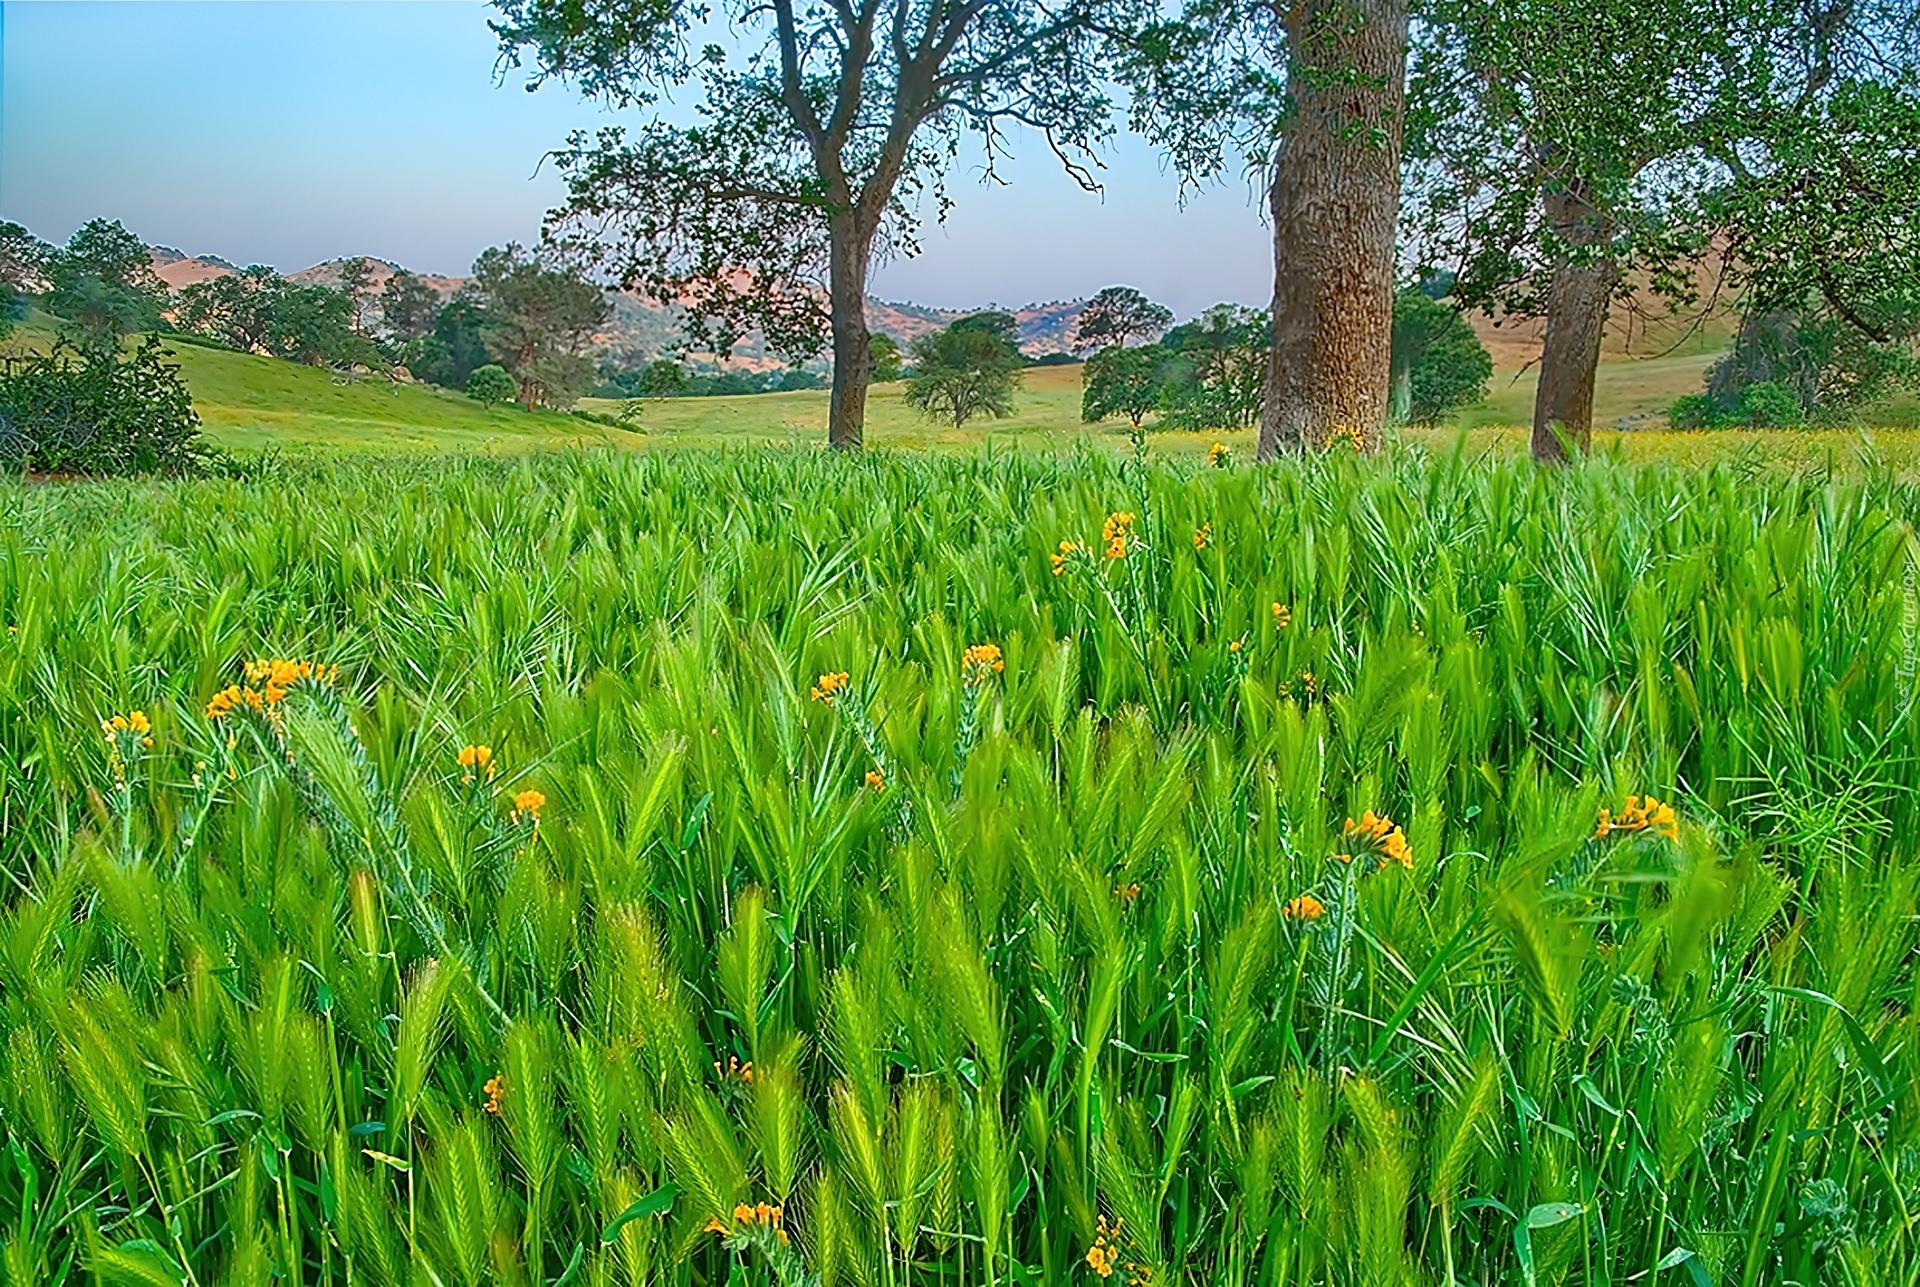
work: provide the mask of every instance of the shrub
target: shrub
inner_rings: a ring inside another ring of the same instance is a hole
[[[136,350],[81,349],[60,341],[50,353],[9,361],[0,373],[0,458],[11,468],[41,472],[98,475],[190,472],[205,464],[212,454],[199,431],[200,422],[177,366],[163,362],[160,341],[151,335]]]
[[[518,388],[511,376],[499,364],[488,364],[477,368],[468,377],[465,390],[467,395],[490,409],[495,403],[512,400]]]
[[[1803,426],[1806,422],[1806,414],[1798,396],[1788,386],[1772,381],[1762,381],[1747,386],[1742,392],[1738,417],[1741,424],[1754,428],[1778,428]]]
[[[1689,394],[1676,399],[1671,405],[1669,412],[1670,426],[1676,430],[1694,430],[1718,427],[1722,422],[1722,414],[1714,399],[1706,394]]]

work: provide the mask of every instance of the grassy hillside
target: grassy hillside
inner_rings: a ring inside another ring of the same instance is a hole
[[[652,401],[643,405],[637,431],[617,429],[572,415],[524,412],[508,405],[487,409],[461,394],[422,384],[398,385],[377,377],[344,385],[329,372],[272,359],[179,343],[172,346],[211,440],[229,450],[346,448],[390,452],[509,452],[582,445],[627,448],[818,444],[825,435],[828,396],[822,391]],[[1079,420],[1080,367],[1042,367],[1029,370],[1010,419],[977,421],[960,431],[930,422],[903,403],[903,384],[876,385],[869,402],[868,441],[873,446],[906,450],[945,450],[980,445],[1054,453],[1085,441],[1124,450],[1127,427],[1117,420],[1090,427]],[[1674,398],[1696,390],[1715,355],[1706,339],[1653,359],[1610,354],[1601,367],[1595,411],[1601,445],[1635,458],[1713,459],[1762,445],[1758,436],[1607,432],[1624,418],[1660,414]],[[1536,378],[1534,368],[1497,370],[1487,399],[1438,432],[1408,431],[1407,438],[1449,443],[1464,428],[1473,449],[1523,450]],[[1156,453],[1201,455],[1217,439],[1244,456],[1253,447],[1250,431],[1219,434],[1155,434]],[[1834,450],[1850,450],[1856,433],[1781,434],[1766,450],[1813,458]],[[1920,426],[1920,408],[1910,399],[1886,409],[1876,421],[1889,429]],[[587,398],[580,409],[611,414],[620,404]],[[12,345],[36,344],[40,332],[31,326]],[[1905,456],[1905,443],[1893,442],[1889,449]]]

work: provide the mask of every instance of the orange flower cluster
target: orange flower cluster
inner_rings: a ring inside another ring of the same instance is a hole
[[[1677,817],[1672,807],[1649,795],[1644,798],[1629,794],[1617,817],[1605,808],[1599,810],[1595,839],[1604,838],[1615,832],[1654,831],[1670,840],[1677,840]]]
[[[1226,466],[1230,461],[1230,451],[1225,444],[1216,441],[1209,449],[1207,455],[1207,462],[1210,467],[1219,468]]]
[[[836,695],[844,691],[849,683],[849,675],[845,672],[821,673],[810,693],[810,699],[831,705]]]
[[[1288,605],[1275,601],[1271,606],[1271,614],[1276,629],[1287,629],[1291,623],[1291,613]]]
[[[505,1084],[503,1075],[496,1074],[485,1083],[484,1088],[488,1098],[483,1107],[486,1112],[496,1116],[501,1114],[504,1096]]]
[[[1283,907],[1283,917],[1305,921],[1315,921],[1325,916],[1327,910],[1324,904],[1311,894],[1302,894],[1290,900]]]
[[[483,775],[489,782],[497,775],[492,748],[484,745],[466,745],[458,752],[457,763],[465,771],[462,778],[463,784],[471,784],[478,775]]]
[[[868,771],[865,775],[865,784],[867,788],[876,792],[882,792],[885,788],[885,782],[884,775],[877,769]]]
[[[205,715],[210,721],[220,719],[237,710],[249,709],[262,714],[272,714],[297,684],[304,683],[334,684],[338,681],[339,668],[310,662],[279,659],[263,660],[246,663],[243,684],[231,685],[214,695],[206,707]]]
[[[783,1226],[783,1208],[778,1205],[760,1204],[751,1206],[743,1203],[736,1206],[732,1213],[733,1224],[742,1232],[751,1232],[757,1229],[770,1230],[784,1245],[790,1240]],[[733,1231],[716,1216],[705,1225],[706,1231],[725,1235]]]
[[[1152,1280],[1152,1269],[1145,1264],[1121,1260],[1120,1240],[1123,1221],[1116,1217],[1110,1224],[1104,1216],[1098,1218],[1096,1240],[1084,1258],[1091,1269],[1102,1278],[1110,1278],[1118,1267],[1126,1271],[1128,1287],[1149,1287]]]
[[[1076,554],[1084,551],[1085,546],[1070,540],[1062,540],[1058,552],[1050,555],[1053,576],[1058,577],[1063,575],[1069,560]]]
[[[721,1081],[736,1081],[750,1085],[754,1078],[753,1068],[751,1060],[743,1064],[737,1057],[730,1057],[728,1063],[724,1068],[717,1060],[714,1064],[716,1075]]]
[[[1116,512],[1109,515],[1103,526],[1102,539],[1105,544],[1106,557],[1111,560],[1122,559],[1126,557],[1135,517],[1132,512]]]
[[[1375,847],[1381,858],[1381,867],[1395,863],[1410,871],[1413,865],[1412,853],[1403,831],[1387,817],[1368,810],[1358,823],[1348,817],[1342,828],[1342,838],[1357,838]],[[1339,860],[1349,862],[1353,859],[1350,852],[1336,855]]]
[[[985,683],[991,674],[1004,671],[1005,665],[1001,650],[996,644],[986,643],[968,647],[963,655],[962,675],[964,683],[971,688]]]
[[[151,724],[143,711],[135,710],[124,716],[115,715],[101,723],[103,735],[109,743],[114,743],[122,734],[137,737],[141,747],[152,747]]]
[[[529,789],[517,793],[513,799],[512,821],[519,822],[524,816],[537,825],[539,820],[539,810],[546,805],[547,799],[540,791]]]
[[[1142,888],[1136,883],[1126,883],[1115,886],[1114,893],[1124,906],[1130,906],[1139,896]]]
[[[1196,551],[1204,551],[1209,545],[1212,533],[1211,521],[1203,523],[1202,527],[1196,530],[1193,535],[1193,544]]]

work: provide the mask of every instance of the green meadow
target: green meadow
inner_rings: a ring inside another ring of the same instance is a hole
[[[379,434],[373,407],[447,408],[433,438],[516,452],[274,457],[246,478],[0,487],[0,1275],[8,1284],[680,1284],[695,1287],[1913,1283],[1920,1274],[1920,1050],[1912,944],[1920,881],[1920,567],[1914,486],[1866,456],[1844,471],[1741,458],[1684,470],[1608,455],[1559,471],[1464,444],[1216,469],[1154,447],[1145,465],[1095,447],[831,456],[814,450],[526,451],[487,415],[421,389],[317,388],[306,432]]]

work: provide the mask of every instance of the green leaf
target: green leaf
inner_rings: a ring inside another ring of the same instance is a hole
[[[662,1215],[670,1209],[678,1194],[678,1185],[668,1183],[637,1200],[606,1226],[602,1233],[602,1245],[611,1243],[621,1228],[631,1221]]]

